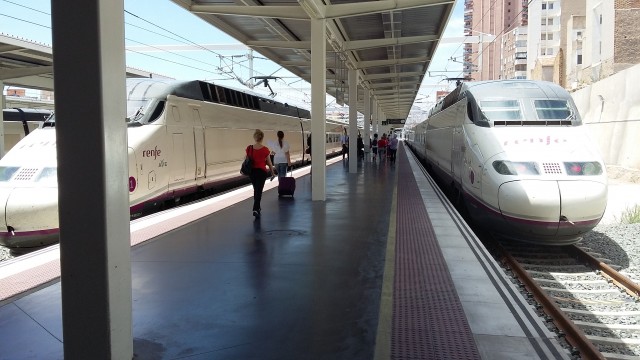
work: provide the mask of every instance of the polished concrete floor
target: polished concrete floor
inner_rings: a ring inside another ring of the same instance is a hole
[[[341,161],[327,168],[327,202],[312,202],[310,196],[310,176],[298,177],[296,197],[278,199],[277,190],[265,191],[262,204],[262,218],[255,220],[251,213],[252,199],[246,200],[144,243],[132,249],[134,351],[138,359],[372,359],[374,351],[387,235],[395,177],[395,167],[368,163],[360,167],[358,174],[349,174],[346,162]],[[62,359],[62,336],[60,287],[57,283],[0,308],[0,359]]]

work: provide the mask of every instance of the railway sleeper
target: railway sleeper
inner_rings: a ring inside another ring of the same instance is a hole
[[[629,331],[640,332],[640,325],[614,324],[599,323],[580,321],[574,321],[575,324],[583,328],[601,329],[614,330],[620,330]]]
[[[591,341],[595,344],[610,345],[619,346],[640,345],[640,339],[633,339],[629,338],[627,339],[623,339],[604,337],[597,336],[591,335],[585,335],[587,339]]]

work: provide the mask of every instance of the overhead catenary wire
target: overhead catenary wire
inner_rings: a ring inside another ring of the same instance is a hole
[[[209,49],[186,38],[174,32],[147,20],[125,9],[125,13],[133,17],[162,30],[165,34],[159,32],[154,30],[125,21],[125,25],[129,26],[178,42],[185,44],[192,45],[202,50],[213,54],[228,67],[232,69],[236,66],[249,70],[249,67],[233,59],[227,62],[227,56]],[[221,71],[214,71],[186,63],[148,54],[131,49],[125,49],[128,52],[152,58],[169,63],[213,74],[222,74]],[[161,52],[193,61],[221,70],[223,66],[217,66],[209,62],[178,54],[174,52],[158,48],[133,39],[126,36],[126,40],[156,49]],[[6,14],[0,13],[0,15],[5,17],[51,30],[51,26],[45,25],[32,21]],[[45,15],[52,16],[49,12],[44,11],[8,0],[0,0],[7,3]],[[269,75],[257,70],[252,70],[259,75],[271,76],[283,68],[280,67]],[[291,86],[285,82],[286,86],[294,91],[305,94],[297,88]],[[234,72],[234,76],[230,76],[226,79],[235,79],[243,83]],[[263,57],[259,57],[253,56],[254,59],[269,60]]]

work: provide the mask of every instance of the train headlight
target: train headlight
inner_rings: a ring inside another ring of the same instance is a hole
[[[497,160],[492,163],[493,167],[499,174],[506,175],[539,175],[539,171],[536,163],[532,162],[515,162],[503,160]]]
[[[598,175],[602,174],[602,167],[599,162],[564,162],[565,168],[568,175]]]

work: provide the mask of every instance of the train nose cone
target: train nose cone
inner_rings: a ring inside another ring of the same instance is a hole
[[[0,244],[12,248],[24,248],[45,246],[58,241],[58,208],[57,204],[58,196],[56,188],[25,188],[3,189],[0,193],[0,202],[2,217],[2,221],[0,229]]]
[[[504,183],[499,188],[499,206],[503,217],[507,220],[505,226],[509,227],[507,232],[518,234],[524,239],[529,238],[538,241],[547,241],[554,244],[572,243],[596,226],[603,214],[606,206],[607,188],[606,184],[593,181],[559,181],[524,180]]]
[[[7,225],[6,220],[6,207],[7,201],[13,189],[11,188],[0,188],[0,245],[8,246],[8,238],[12,236],[11,232]]]

